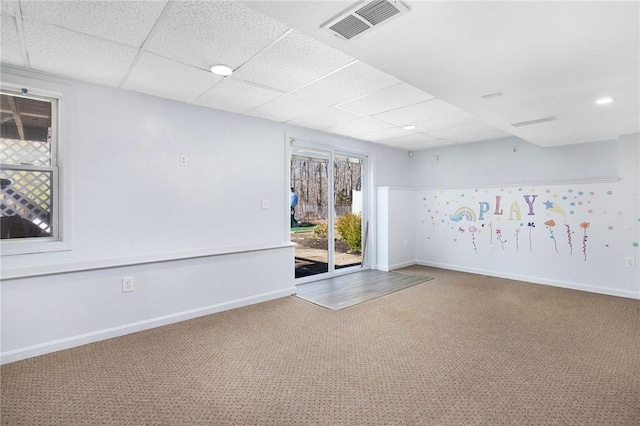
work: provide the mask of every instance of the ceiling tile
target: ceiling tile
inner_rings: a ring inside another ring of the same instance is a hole
[[[49,72],[63,76],[105,85],[117,86],[124,77],[137,53],[137,49],[116,44],[56,26],[32,21],[25,21],[25,37],[29,55],[29,61],[32,69]]]
[[[356,60],[337,50],[327,46],[307,36],[292,30],[285,36],[253,58],[234,73],[232,77],[271,87],[287,92],[292,91],[306,84]]]
[[[53,24],[88,34],[136,47],[141,47],[163,10],[167,1],[54,1],[47,2],[39,1],[34,2],[24,1],[20,3],[23,18]]]
[[[505,137],[514,136],[506,132],[499,129],[495,129],[490,131],[467,135],[465,136],[463,135],[455,138],[455,142],[460,143],[465,143],[476,142],[493,139],[497,139]]]
[[[387,123],[380,121],[370,117],[366,117],[361,119],[333,126],[323,129],[325,131],[338,134],[356,137],[361,134],[364,135],[379,130],[390,128],[392,126]]]
[[[401,127],[392,126],[386,129],[377,130],[358,135],[360,137],[370,141],[382,141],[399,137],[413,135],[417,133],[410,130],[406,130]]]
[[[467,141],[470,139],[477,137],[481,134],[498,130],[497,128],[489,124],[482,122],[475,123],[439,130],[429,132],[428,135],[438,138],[441,138],[457,142],[463,140]]]
[[[315,129],[322,129],[355,120],[363,118],[362,115],[347,111],[334,107],[331,107],[312,113],[304,115],[291,121],[289,123],[305,127]]]
[[[332,106],[350,100],[367,95],[384,88],[398,84],[400,81],[394,77],[361,62],[355,62],[355,63],[310,84],[294,92],[295,94],[322,102]]]
[[[123,88],[185,102],[189,102],[220,81],[224,77],[217,76],[209,72],[160,57],[145,51],[141,56],[123,85]]]
[[[226,1],[201,1],[185,2],[179,1],[172,4],[171,8],[160,20],[153,35],[145,47],[150,51],[206,70],[215,63],[224,63],[235,69],[259,52],[285,32],[288,27],[241,5]]]
[[[423,133],[428,133],[431,131],[441,130],[464,125],[481,122],[479,118],[467,112],[461,112],[433,119],[414,123],[416,127],[415,131]]]
[[[417,134],[413,134],[385,140],[385,143],[391,146],[408,145],[422,144],[426,144],[434,142],[438,140],[438,138],[422,134]]]
[[[19,3],[18,1],[10,0],[4,0],[0,2],[0,14],[4,16],[15,16],[14,8]]]
[[[340,107],[352,111],[368,115],[371,115],[426,101],[434,98],[433,96],[414,87],[405,83],[401,83],[396,85],[382,89],[371,94],[358,99],[340,104]]]
[[[264,14],[280,19],[284,18],[290,23],[297,22],[303,26],[310,25],[319,28],[319,25],[353,6],[355,2],[352,0],[332,0],[328,1],[324,0],[308,1],[276,1],[251,0],[247,1],[241,1],[241,3]]]
[[[288,94],[289,95],[283,95],[256,108],[247,111],[246,114],[276,121],[285,122],[310,113],[326,108],[327,105],[307,99]]]
[[[20,43],[15,18],[8,15],[2,15],[1,20],[1,42],[2,62],[16,65],[25,66],[21,52]]]
[[[194,101],[194,104],[231,112],[241,113],[257,107],[271,100],[281,96],[281,93],[263,88],[240,81],[229,78],[224,79]]]
[[[461,112],[461,110],[453,106],[438,99],[434,99],[429,101],[414,105],[405,107],[375,115],[375,118],[400,126],[408,124],[413,124],[427,120]]]

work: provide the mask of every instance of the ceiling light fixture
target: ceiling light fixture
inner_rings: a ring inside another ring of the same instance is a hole
[[[233,69],[230,66],[222,64],[215,64],[210,67],[210,71],[215,74],[218,75],[225,77],[230,75],[233,73]]]
[[[496,92],[494,93],[488,94],[481,96],[481,98],[486,99],[490,99],[502,96],[502,93],[498,92]]]
[[[414,125],[405,125],[403,128],[403,129],[408,130],[413,130],[417,127]]]
[[[533,125],[551,121],[555,121],[557,118],[554,116],[547,116],[549,117],[545,117],[537,119],[520,122],[510,124],[514,127],[519,127]]]
[[[596,99],[596,104],[601,105],[603,105],[608,104],[613,102],[613,98],[609,97],[604,97],[597,100]]]

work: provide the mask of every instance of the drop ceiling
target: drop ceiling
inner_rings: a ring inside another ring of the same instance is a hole
[[[513,135],[542,147],[612,139],[640,131],[640,34],[638,2],[402,2],[410,10],[345,42],[321,27],[357,2],[323,1],[121,1],[43,2],[2,0],[2,63],[203,106],[295,125],[410,150],[494,139]],[[221,62],[236,70],[230,77],[215,76],[207,68]],[[552,116],[555,120],[516,128],[512,124]],[[606,95],[615,99],[610,105],[595,105],[595,100]],[[410,131],[402,127],[409,124],[417,126]]]

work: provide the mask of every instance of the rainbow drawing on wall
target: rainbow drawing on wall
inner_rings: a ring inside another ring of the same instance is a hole
[[[462,207],[457,209],[455,213],[448,216],[453,222],[458,222],[464,218],[468,221],[475,222],[477,218],[476,219],[476,214],[474,210],[468,207]]]

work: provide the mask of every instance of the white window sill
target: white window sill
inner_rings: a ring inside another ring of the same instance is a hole
[[[44,253],[62,251],[68,251],[72,249],[68,244],[60,240],[56,240],[52,238],[22,239],[9,239],[0,241],[0,254],[3,256],[29,254]]]

